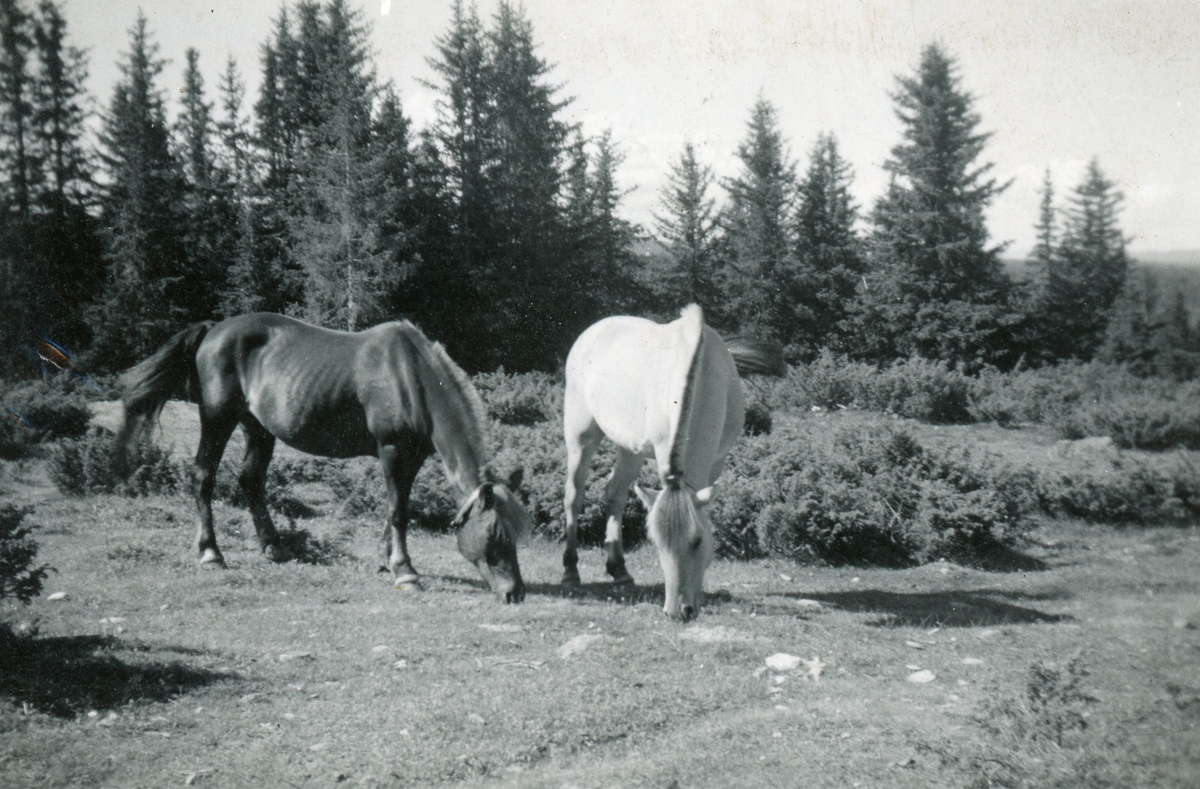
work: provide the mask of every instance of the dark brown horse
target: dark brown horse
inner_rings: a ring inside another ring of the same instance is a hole
[[[239,476],[264,554],[278,562],[286,558],[267,509],[264,484],[276,439],[307,453],[331,457],[378,456],[388,492],[389,565],[398,588],[418,581],[405,544],[410,488],[424,460],[436,450],[443,462],[447,477],[464,498],[456,519],[459,550],[505,602],[518,602],[525,596],[515,546],[530,530],[530,518],[513,492],[520,482],[520,471],[505,485],[487,478],[483,404],[469,379],[437,343],[432,343],[410,322],[390,322],[355,334],[323,329],[278,314],[255,313],[222,321],[197,323],[173,336],[160,350],[122,375],[126,421],[121,431],[124,442],[156,421],[169,397],[182,397],[199,405],[201,432],[195,463],[194,489],[199,515],[198,549],[201,564],[224,565],[213,528],[211,502],[217,466],[233,430],[240,424],[247,441]]]

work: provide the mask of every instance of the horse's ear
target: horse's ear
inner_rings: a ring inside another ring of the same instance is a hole
[[[652,509],[661,491],[644,489],[635,483],[634,488],[635,493],[648,511]]]
[[[482,503],[484,509],[489,509],[493,507],[494,503],[494,499],[493,484],[489,482],[483,485],[480,492],[480,496]]]
[[[696,498],[700,506],[704,506],[710,503],[713,497],[715,490],[715,484],[714,486],[710,486],[696,492]]]
[[[511,491],[516,492],[519,488],[523,480],[524,471],[523,467],[518,467],[511,473],[507,482],[507,486]]]

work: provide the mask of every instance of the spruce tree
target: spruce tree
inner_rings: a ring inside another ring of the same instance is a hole
[[[973,363],[1004,363],[1010,351],[1005,329],[1008,318],[1006,304],[1008,283],[999,260],[1000,247],[989,247],[984,212],[991,200],[1006,187],[988,176],[991,163],[977,163],[991,135],[976,131],[980,122],[972,96],[963,89],[954,61],[936,44],[925,48],[916,75],[898,78],[898,89],[892,96],[904,134],[885,165],[891,182],[873,210],[869,252],[870,272],[863,292],[859,347],[875,359],[915,356]]]
[[[103,299],[94,312],[92,324],[96,327],[95,358],[112,369],[126,366],[149,354],[185,323],[208,316],[210,285],[189,268],[190,260],[183,243],[187,227],[183,211],[185,185],[181,166],[172,153],[164,102],[156,82],[164,66],[148,33],[146,17],[140,13],[130,33],[129,49],[120,64],[121,74],[103,124],[101,158],[105,167],[106,183],[102,200],[102,219],[105,233],[108,280]]]
[[[83,306],[91,303],[101,290],[104,277],[103,251],[96,220],[90,211],[93,202],[92,157],[87,145],[86,57],[82,51],[68,44],[66,23],[57,7],[49,0],[42,0],[38,7],[33,30],[35,68],[32,73],[30,141],[34,159],[40,166],[43,174],[35,180],[33,195],[35,249],[29,259],[39,264],[39,273],[53,295],[52,303],[44,306],[45,330],[60,342],[79,348],[91,338],[82,317]]]
[[[1091,358],[1102,340],[1110,309],[1124,286],[1129,264],[1125,249],[1126,240],[1117,223],[1123,196],[1101,170],[1094,157],[1089,163],[1084,179],[1072,192],[1065,210],[1062,240],[1048,270],[1046,313],[1054,328],[1053,335],[1058,339],[1057,352],[1059,357]]]
[[[796,274],[787,283],[787,299],[795,321],[784,351],[792,361],[809,360],[823,347],[833,347],[843,351],[848,307],[854,297],[865,270],[860,241],[854,228],[858,213],[849,190],[852,178],[850,166],[840,155],[835,137],[831,133],[819,136],[813,148],[808,169],[799,184],[796,218]]]
[[[0,0],[0,176],[4,190],[3,199],[5,211],[19,222],[27,222],[30,216],[31,194],[41,168],[32,156],[31,133],[33,109],[31,98],[33,88],[28,61],[33,45],[30,17],[16,0]]]
[[[727,322],[739,330],[781,339],[790,333],[792,321],[782,283],[792,275],[795,262],[792,256],[792,230],[796,183],[795,164],[790,160],[778,123],[776,109],[761,95],[752,109],[746,140],[738,146],[739,175],[724,182],[730,200],[720,219],[724,235],[721,276],[729,301]]]
[[[665,269],[655,272],[651,285],[658,297],[668,303],[662,305],[673,310],[692,302],[700,304],[707,314],[714,314],[717,301],[713,268],[715,221],[715,199],[707,196],[713,181],[712,169],[698,162],[693,144],[689,141],[685,144],[678,161],[671,163],[666,183],[660,194],[660,209],[655,214],[656,236],[666,249],[667,256]]]

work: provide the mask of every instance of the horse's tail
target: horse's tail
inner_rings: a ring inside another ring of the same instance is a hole
[[[653,541],[662,548],[674,550],[694,546],[701,537],[699,516],[696,506],[678,474],[673,473],[668,475],[664,481],[664,485],[648,515],[647,530]]]
[[[199,381],[194,357],[208,331],[214,324],[211,320],[196,323],[174,335],[155,353],[122,374],[119,380],[123,392],[124,420],[118,434],[120,445],[125,446],[133,436],[157,421],[167,400],[174,396],[196,401],[199,397]]]
[[[787,367],[783,357],[783,348],[779,342],[740,335],[724,338],[725,347],[733,358],[739,374],[757,373],[781,377],[787,375]]]

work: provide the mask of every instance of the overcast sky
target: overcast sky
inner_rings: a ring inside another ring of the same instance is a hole
[[[668,167],[688,138],[720,176],[736,173],[735,148],[745,135],[750,108],[760,92],[777,108],[782,130],[802,171],[818,133],[832,131],[855,170],[854,195],[866,210],[885,187],[882,165],[901,133],[889,98],[897,74],[913,73],[923,45],[936,40],[958,61],[963,85],[975,96],[982,129],[995,134],[985,152],[1000,179],[1015,181],[988,212],[993,240],[1012,242],[1007,255],[1023,256],[1032,244],[1042,173],[1049,166],[1060,197],[1076,184],[1092,155],[1127,196],[1121,226],[1134,238],[1132,251],[1200,249],[1200,2],[1081,2],[810,0],[525,0],[541,56],[555,67],[552,78],[573,101],[566,112],[592,135],[609,126],[627,158],[618,175],[624,188],[637,188],[623,200],[626,217],[648,224]],[[177,91],[186,47],[198,48],[211,97],[215,97],[218,74],[232,54],[256,93],[260,50],[282,5],[278,0],[175,0],[160,3],[132,0],[64,0],[71,39],[90,53],[90,91],[106,107],[138,8],[142,7],[168,66],[161,88]],[[433,76],[425,61],[448,26],[450,3],[443,0],[374,0],[363,4],[380,76],[395,81],[407,113],[420,129],[430,123],[435,96],[419,82]],[[479,14],[489,21],[498,0],[478,0]]]

